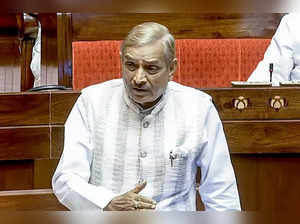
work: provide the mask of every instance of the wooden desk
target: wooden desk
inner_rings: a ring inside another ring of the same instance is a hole
[[[218,110],[223,124],[236,174],[243,208],[247,210],[289,210],[299,208],[300,193],[299,192],[300,183],[299,179],[300,157],[300,96],[299,94],[300,88],[268,88],[250,89],[228,88],[226,89],[206,89],[204,91],[211,95]],[[247,108],[240,110],[234,108],[234,104],[239,97],[248,100],[247,104]],[[277,101],[283,102],[284,106],[276,110],[270,106],[271,101],[274,103],[275,96]]]
[[[222,119],[236,174],[243,208],[247,210],[282,210],[299,209],[300,193],[300,180],[299,176],[300,162],[300,101],[299,88],[231,89],[203,89],[211,95]],[[0,94],[0,190],[8,190],[50,188],[50,181],[63,147],[63,133],[64,123],[71,108],[78,96],[78,92],[51,92],[46,93]],[[269,105],[273,98],[277,102],[283,102],[283,107],[276,110]],[[247,107],[243,109],[237,109],[233,106],[242,101]],[[246,104],[241,97],[248,100]]]
[[[44,93],[26,93],[0,94],[0,186],[0,190],[23,190],[30,189],[49,188],[51,177],[55,169],[63,147],[63,134],[65,121],[80,92],[46,92]]]

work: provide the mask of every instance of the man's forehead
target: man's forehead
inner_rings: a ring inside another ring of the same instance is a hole
[[[151,44],[153,45],[148,45],[136,47],[127,47],[124,51],[124,58],[130,60],[142,60],[152,62],[159,61],[163,59],[165,55],[164,54],[164,49],[162,45],[160,44]]]
[[[159,63],[161,59],[161,56],[149,55],[144,55],[141,57],[138,55],[133,54],[129,52],[127,52],[124,56],[125,59],[130,60],[134,60],[132,61],[138,60],[142,60],[148,62],[155,63]]]

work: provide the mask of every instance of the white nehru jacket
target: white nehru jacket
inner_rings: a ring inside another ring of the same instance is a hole
[[[158,201],[156,210],[175,210],[192,211],[196,210],[195,202],[196,194],[195,179],[197,168],[201,167],[201,183],[199,189],[201,197],[207,210],[240,210],[240,202],[235,178],[221,121],[209,95],[198,90],[180,85],[174,82],[169,82],[166,92],[158,104],[149,112],[142,111],[127,97],[122,79],[118,79],[91,86],[83,90],[72,110],[65,125],[65,140],[63,153],[52,181],[54,191],[60,202],[70,209],[75,210],[81,210],[102,209],[116,196],[124,193],[134,188],[140,178],[146,180],[147,184],[140,194]],[[175,157],[171,166],[170,153]]]
[[[283,17],[279,26],[275,34],[272,39],[270,44],[265,53],[264,58],[258,65],[254,71],[249,78],[248,81],[269,81],[270,79],[269,66],[270,62],[274,64],[273,79],[275,86],[281,81],[300,80],[300,18],[300,14],[295,13],[291,13]]]

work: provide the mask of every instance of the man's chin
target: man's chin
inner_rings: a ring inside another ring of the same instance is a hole
[[[149,102],[140,98],[132,97],[132,100],[136,103],[142,105],[146,103],[147,103]]]
[[[150,100],[145,97],[138,97],[132,96],[131,99],[137,104],[142,105],[147,104],[152,102],[154,102]]]
[[[153,106],[154,105],[159,101],[161,97],[159,97],[156,99],[155,100],[144,97],[145,98],[132,97],[131,99],[137,104],[141,106],[142,108],[146,109]]]

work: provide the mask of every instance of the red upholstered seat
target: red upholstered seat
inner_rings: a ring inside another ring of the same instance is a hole
[[[178,40],[177,43],[179,54],[180,69],[179,82],[185,85],[196,87],[217,87],[230,86],[230,80],[239,80],[239,73],[238,69],[239,61],[239,42],[235,40],[225,39],[201,39],[203,40],[196,39],[190,40],[187,39],[183,40]]]
[[[176,46],[178,61],[178,68],[174,80],[185,85],[199,88],[214,87],[229,87],[232,80],[246,80],[254,69],[259,61],[263,58],[264,53],[270,41],[269,39],[185,39],[181,40],[176,40]],[[120,77],[121,71],[119,50],[121,41],[84,41],[80,42],[73,42],[73,89],[81,89],[89,85]]]
[[[121,77],[120,74],[120,47],[121,41],[86,41],[82,42],[72,42],[73,52],[73,89],[81,89],[85,87],[99,82],[103,82],[112,79]]]

